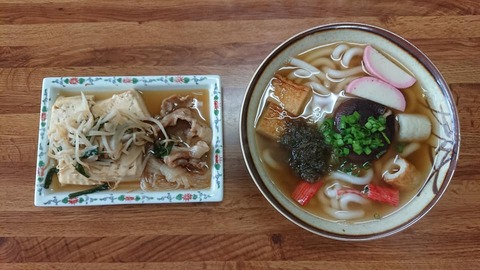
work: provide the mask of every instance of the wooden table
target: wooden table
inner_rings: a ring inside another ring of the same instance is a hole
[[[92,1],[2,0],[0,7],[0,269],[282,269],[480,269],[480,136],[478,132],[480,123],[480,2],[475,0],[385,1],[270,1],[184,1],[116,1],[100,0]],[[278,214],[262,196],[252,181],[244,164],[239,144],[238,125],[241,102],[251,76],[264,57],[277,45],[297,32],[322,24],[343,21],[363,22],[386,28],[408,39],[425,52],[443,73],[452,90],[460,117],[462,141],[460,159],[450,187],[437,205],[425,218],[401,233],[381,240],[356,243],[334,241],[314,235],[299,228]],[[38,119],[42,78],[49,76],[71,76],[120,75],[195,74],[219,74],[223,82],[225,174],[224,201],[220,203],[58,208],[33,207]]]

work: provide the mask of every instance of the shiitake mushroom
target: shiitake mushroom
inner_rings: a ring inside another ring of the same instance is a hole
[[[356,110],[360,115],[359,123],[363,125],[367,122],[369,117],[372,116],[376,118],[381,115],[385,115],[389,109],[385,106],[369,100],[356,98],[349,98],[338,106],[334,113],[334,127],[337,132],[340,132],[339,128],[342,115],[343,116],[347,116],[353,114]],[[362,164],[380,157],[382,155],[387,151],[389,144],[383,137],[382,140],[384,146],[372,150],[371,154],[357,154],[352,150],[346,157],[351,163]],[[395,118],[392,112],[391,114],[386,117],[386,128],[384,132],[391,143],[393,141],[395,133]]]

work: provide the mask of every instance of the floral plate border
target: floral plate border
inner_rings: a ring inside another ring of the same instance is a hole
[[[163,203],[214,202],[223,201],[223,140],[222,117],[222,101],[220,77],[216,75],[164,75],[162,76],[117,76],[105,77],[101,76],[81,77],[56,77],[44,78],[42,90],[40,116],[34,202],[35,206],[74,206],[132,204]],[[134,88],[143,91],[152,91],[173,90],[208,89],[209,93],[211,126],[213,133],[213,145],[211,186],[209,189],[195,190],[145,191],[108,191],[76,197],[72,199],[68,199],[68,192],[56,192],[42,188],[49,164],[46,152],[48,143],[47,133],[50,110],[56,95],[60,90],[78,92],[86,89],[90,91],[121,91]]]

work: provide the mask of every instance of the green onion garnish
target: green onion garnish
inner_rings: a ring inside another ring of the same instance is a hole
[[[333,118],[326,119],[321,126],[321,130],[325,138],[326,143],[333,147],[333,154],[343,157],[349,155],[351,151],[359,155],[363,154],[367,155],[371,154],[374,150],[383,147],[385,142],[389,144],[391,143],[385,133],[386,127],[386,118],[382,116],[375,117],[371,116],[367,119],[367,122],[363,125],[359,124],[360,118],[360,114],[356,111],[350,115],[343,115],[340,120],[338,128],[341,132],[337,132],[334,128]]]

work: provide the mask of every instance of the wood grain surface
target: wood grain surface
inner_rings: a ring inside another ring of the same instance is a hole
[[[318,1],[205,0],[131,1],[96,0],[92,1],[0,0],[0,269],[10,270],[31,269],[259,269],[480,269],[480,2],[476,0],[441,0],[419,1],[410,0]],[[444,75],[452,90],[459,113],[461,128],[461,151],[457,169],[450,186],[438,204],[422,220],[399,234],[379,240],[355,243],[334,241],[311,234],[291,223],[273,209],[257,189],[246,170],[239,145],[238,125],[241,102],[247,85],[256,68],[272,49],[293,34],[321,24],[344,21],[368,23],[386,28],[406,38],[427,54]],[[224,119],[225,185],[224,201],[220,203],[58,208],[39,208],[33,206],[34,182],[39,111],[42,78],[58,76],[121,75],[156,75],[160,74],[220,74],[223,86]]]

